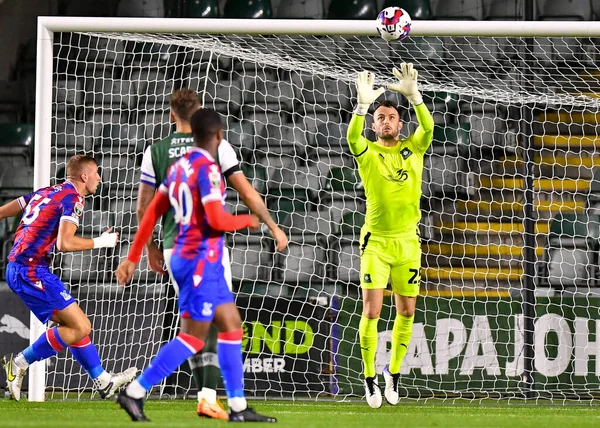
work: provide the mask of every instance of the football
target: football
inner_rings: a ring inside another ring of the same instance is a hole
[[[401,40],[407,37],[411,28],[411,17],[404,9],[397,7],[387,7],[378,14],[376,26],[379,34],[383,39],[389,42],[397,40]]]

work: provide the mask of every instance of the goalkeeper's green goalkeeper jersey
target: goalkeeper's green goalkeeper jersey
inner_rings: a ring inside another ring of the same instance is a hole
[[[416,231],[421,217],[420,204],[424,155],[431,143],[434,124],[433,119],[424,103],[423,103],[415,107],[419,126],[415,132],[407,138],[400,140],[394,147],[386,147],[362,137],[365,117],[353,114],[349,127],[347,137],[350,149],[357,162],[359,173],[364,185],[366,200],[366,213],[365,226],[369,232],[382,235],[402,234],[406,232]]]
[[[194,143],[193,139],[190,133],[180,133],[178,132],[165,139],[155,143],[148,147],[145,152],[143,157],[141,169],[141,182],[148,185],[158,188],[166,178],[169,167],[180,157],[188,152]],[[221,169],[222,174],[227,178],[235,173],[242,172],[240,168],[237,156],[233,148],[226,140],[222,140],[219,146],[216,160]],[[174,245],[174,240],[177,234],[177,227],[175,223],[173,211],[170,209],[162,216],[163,238],[163,249],[172,249]]]

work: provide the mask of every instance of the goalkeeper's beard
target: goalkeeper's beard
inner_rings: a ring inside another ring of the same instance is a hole
[[[398,132],[394,132],[390,130],[391,131],[385,132],[383,132],[378,135],[377,136],[379,141],[383,142],[387,144],[392,144],[397,142],[398,140],[399,133]]]

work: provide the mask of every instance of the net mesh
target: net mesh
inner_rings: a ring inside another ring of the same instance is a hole
[[[356,97],[353,82],[358,70],[377,70],[377,86],[391,83],[391,68],[402,62],[415,62],[425,102],[436,121],[433,142],[425,158],[422,205],[423,266],[421,288],[412,340],[401,371],[401,395],[414,398],[443,397],[522,397],[523,351],[522,281],[526,137],[532,137],[536,272],[535,397],[590,399],[599,388],[595,306],[600,220],[595,210],[598,185],[595,179],[599,78],[595,40],[582,38],[414,37],[394,45],[369,37],[198,35],[113,33],[56,33],[51,163],[53,180],[62,181],[69,156],[87,152],[98,159],[104,181],[97,194],[87,199],[81,229],[84,236],[95,236],[111,225],[122,234],[116,249],[57,255],[53,264],[93,322],[93,338],[109,371],[120,371],[130,366],[146,367],[162,343],[174,336],[177,325],[176,298],[167,280],[150,272],[144,258],[130,288],[117,288],[112,272],[127,252],[136,230],[136,198],[143,149],[174,131],[167,104],[173,90],[187,86],[200,92],[205,106],[221,111],[227,130],[226,137],[238,152],[244,171],[290,239],[289,250],[277,255],[267,232],[230,234],[227,238],[238,305],[243,314],[246,390],[256,396],[339,397],[363,395],[358,329],[361,310],[359,287],[359,236],[365,213],[364,191],[344,137]],[[62,398],[69,392],[88,393],[92,384],[68,353],[50,361],[46,386]],[[378,372],[388,361],[394,313],[391,298],[386,297],[379,327]],[[194,390],[185,367],[154,391],[181,396]],[[416,130],[416,117],[404,99],[388,91],[385,95],[403,107],[404,137]],[[236,193],[229,189],[226,206],[231,213],[248,212]],[[523,113],[525,103],[534,109],[530,121]],[[368,120],[364,135],[374,141]]]

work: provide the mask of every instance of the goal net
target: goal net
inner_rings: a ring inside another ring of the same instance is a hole
[[[364,219],[366,197],[344,135],[356,100],[354,80],[359,70],[377,71],[376,85],[392,83],[392,67],[411,61],[419,72],[419,87],[436,124],[432,144],[425,157],[421,231],[423,252],[421,282],[412,340],[401,370],[401,396],[413,398],[513,398],[591,399],[600,388],[599,298],[596,291],[600,242],[599,183],[595,181],[599,78],[595,39],[578,37],[497,37],[415,35],[400,43],[389,44],[371,36],[310,35],[314,22],[306,22],[305,35],[178,34],[175,19],[169,33],[147,33],[94,31],[54,33],[53,48],[51,147],[48,158],[52,183],[62,180],[67,159],[78,152],[93,155],[101,165],[102,187],[87,200],[81,230],[85,236],[95,236],[112,225],[121,235],[116,249],[56,255],[54,266],[93,322],[93,339],[108,370],[120,371],[132,365],[144,369],[161,345],[174,336],[178,325],[176,298],[167,280],[151,273],[144,258],[129,288],[118,287],[112,273],[129,248],[138,225],[135,217],[141,158],[144,148],[175,131],[169,120],[169,95],[184,86],[198,91],[205,105],[221,112],[228,140],[237,151],[245,173],[291,241],[288,251],[277,255],[267,231],[227,235],[237,302],[244,321],[245,382],[248,395],[263,397],[357,398],[363,395],[358,325],[362,308],[359,285],[359,235]],[[48,363],[45,389],[58,399],[73,393],[89,398],[91,383],[69,353],[62,354]],[[378,371],[388,362],[394,313],[391,297],[386,297],[379,324]],[[152,393],[179,397],[195,393],[186,364]],[[416,115],[404,99],[389,91],[384,96],[401,106],[404,137],[416,130]],[[248,212],[238,195],[229,188],[226,208],[233,213]],[[535,300],[535,331],[529,330],[523,302]],[[532,247],[532,275],[524,275],[525,236]],[[532,349],[533,377],[527,382],[527,348]],[[374,141],[369,114],[364,136]]]

